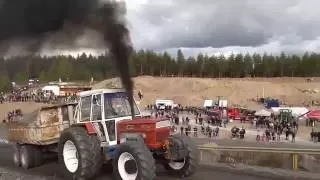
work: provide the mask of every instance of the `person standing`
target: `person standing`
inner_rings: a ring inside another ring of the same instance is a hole
[[[185,127],[185,133],[187,137],[189,135],[189,131],[188,127]]]
[[[138,92],[138,96],[140,100],[143,98],[143,95],[140,89]]]
[[[297,126],[294,126],[292,129],[292,143],[295,143],[295,139],[297,132]]]
[[[201,126],[203,123],[203,118],[201,117],[199,117],[199,122]]]
[[[183,135],[183,133],[184,127],[182,126],[181,125],[180,130],[181,135]]]
[[[213,129],[209,127],[208,131],[209,130],[208,134],[210,139],[212,137]]]
[[[193,128],[194,133],[194,137],[198,137],[197,130],[198,132],[198,128],[196,127]]]
[[[244,139],[244,136],[246,132],[243,126],[242,127],[239,133],[240,135],[240,139]]]
[[[277,141],[280,141],[281,139],[281,133],[282,133],[280,129],[277,129]]]

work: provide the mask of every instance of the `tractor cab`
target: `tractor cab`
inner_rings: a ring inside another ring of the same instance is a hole
[[[80,100],[76,110],[75,115],[76,124],[84,124],[89,132],[90,133],[96,133],[102,143],[106,143],[110,146],[117,144],[117,125],[119,121],[126,120],[132,120],[131,109],[126,91],[121,89],[100,89],[94,90],[80,92]],[[134,101],[133,107],[134,107],[135,116],[140,117],[141,115],[140,111],[138,107]]]
[[[75,116],[76,124],[84,124],[89,134],[97,134],[103,147],[116,145],[123,142],[128,138],[136,138],[137,136],[141,136],[150,149],[155,149],[163,146],[169,138],[171,125],[169,119],[155,119],[143,117],[143,115],[134,101],[133,107],[135,113],[134,119],[132,119],[131,109],[127,92],[121,89],[101,89],[99,90],[95,90],[80,92],[80,100],[76,110]]]

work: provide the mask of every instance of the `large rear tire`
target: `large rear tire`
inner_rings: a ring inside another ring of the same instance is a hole
[[[35,145],[33,150],[34,152],[34,164],[35,162],[34,166],[36,167],[41,166],[44,162],[45,153],[44,153],[40,147],[37,147]]]
[[[120,144],[116,151],[116,155],[113,162],[114,178],[117,180],[151,180],[155,179],[156,175],[156,168],[155,161],[152,154],[148,148],[144,144],[137,141],[128,141],[128,142]]]
[[[164,164],[165,170],[166,168],[169,172],[171,174],[183,177],[189,177],[196,173],[198,166],[199,166],[198,151],[197,147],[195,146],[193,142],[189,137],[182,135],[177,134],[172,136],[175,140],[174,139],[173,143],[179,141],[177,142],[182,142],[183,146],[183,147],[187,149],[187,156],[184,158],[180,160],[174,161],[168,161],[170,162]]]
[[[61,170],[63,176],[67,179],[92,179],[97,175],[101,168],[103,162],[101,152],[100,143],[98,139],[95,135],[89,135],[85,129],[81,127],[71,127],[63,132],[61,135],[58,147],[58,155],[59,163]]]
[[[43,152],[42,152],[40,147],[33,145],[23,144],[25,145],[20,145],[16,144],[13,148],[13,160],[15,165],[19,167],[20,166],[21,166],[26,169],[37,167],[43,164]]]
[[[31,145],[21,145],[20,152],[20,158],[21,166],[26,169],[32,168],[36,166],[35,159],[35,153],[34,149],[35,147]]]
[[[20,151],[20,147],[17,143],[16,145],[13,145],[13,162],[15,166],[20,167],[21,165],[21,160]]]

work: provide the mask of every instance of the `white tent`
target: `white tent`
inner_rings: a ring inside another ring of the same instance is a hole
[[[253,115],[258,116],[267,116],[265,117],[270,116],[271,116],[271,112],[270,112],[266,110],[262,109],[262,110],[255,112],[255,114]]]
[[[59,96],[60,92],[60,87],[56,85],[46,85],[48,86],[44,86],[42,89],[42,91],[52,91],[54,95]]]
[[[307,108],[303,107],[273,107],[271,108],[274,113],[275,114],[279,114],[280,110],[283,109],[288,109],[292,111],[292,116],[297,117],[303,115],[306,117],[306,113],[310,111]]]
[[[203,105],[204,108],[209,107],[213,107],[214,105],[214,104],[213,100],[205,100],[204,103],[204,107]]]

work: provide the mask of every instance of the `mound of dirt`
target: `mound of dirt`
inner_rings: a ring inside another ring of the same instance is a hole
[[[100,82],[93,85],[93,89],[97,89],[110,88],[122,88],[122,84],[120,78],[111,78],[113,79],[108,79]]]
[[[141,77],[134,78],[135,90],[136,99],[138,90],[141,90],[144,96],[143,100],[139,104],[143,106],[154,103],[156,99],[171,99],[183,105],[191,105],[202,106],[205,99],[217,99],[217,96],[222,96],[223,99],[228,99],[230,104],[239,104],[256,109],[261,107],[251,100],[258,98],[259,97],[268,97],[277,98],[289,105],[302,106],[309,103],[313,100],[320,100],[320,93],[304,91],[302,90],[315,89],[320,89],[320,82],[318,79],[311,82],[306,82],[304,78],[248,78],[238,79],[224,78],[220,79],[200,78],[156,77],[143,76]],[[121,81],[117,78],[112,78],[93,85],[95,89],[100,88],[106,88],[121,87]]]

